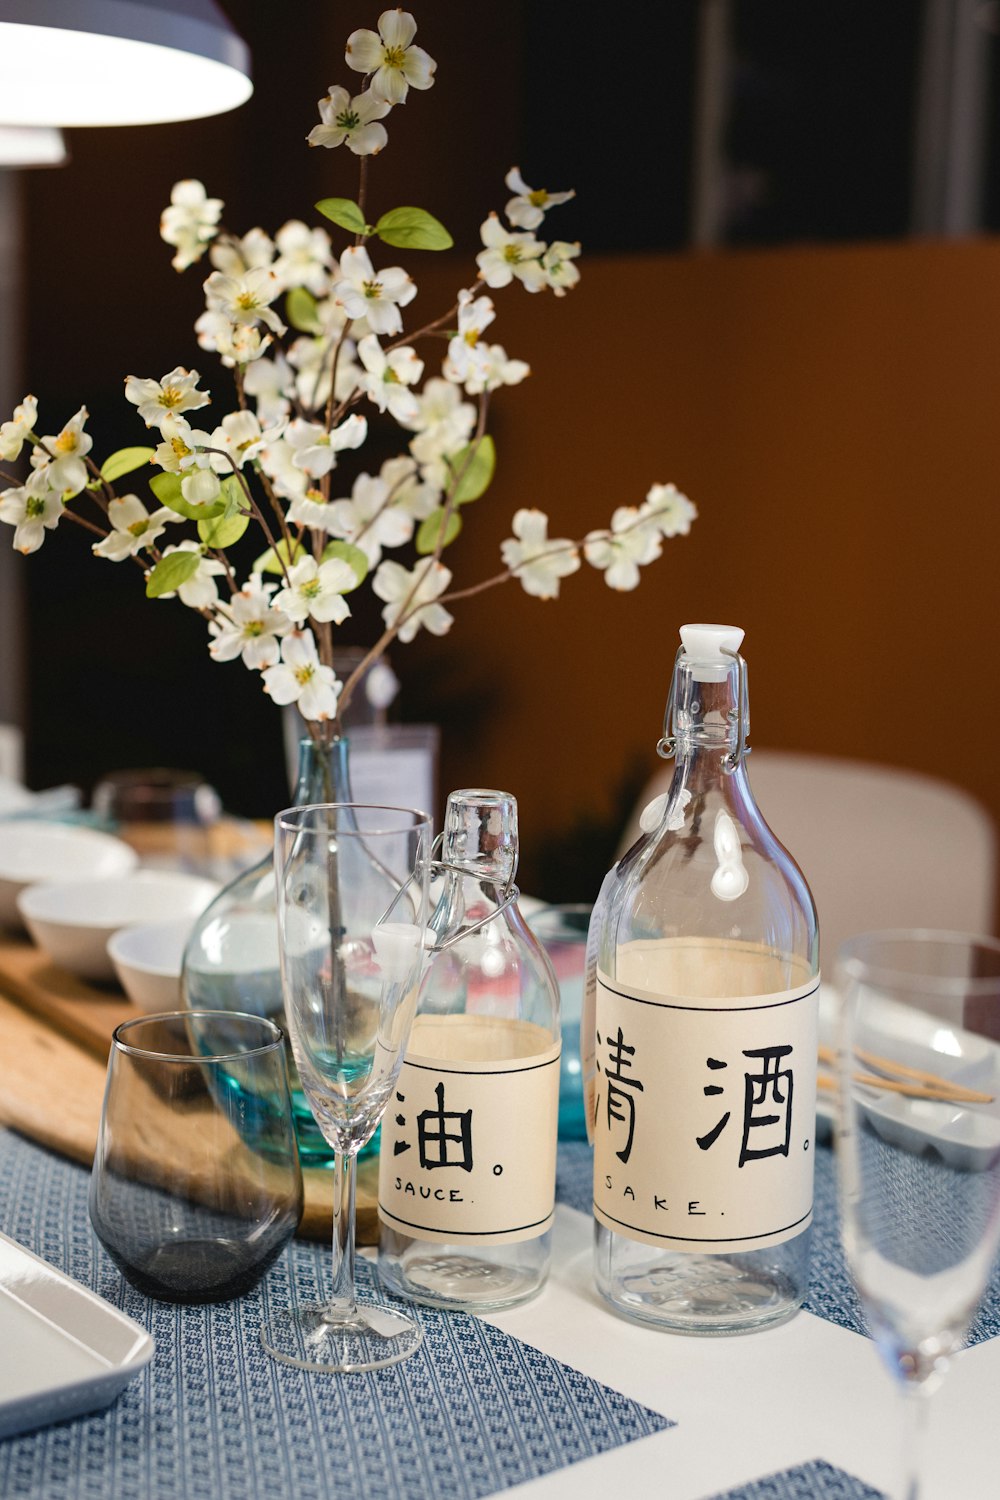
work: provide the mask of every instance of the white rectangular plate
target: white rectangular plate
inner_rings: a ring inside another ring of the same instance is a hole
[[[90,1412],[109,1404],[153,1356],[153,1337],[136,1322],[0,1232],[0,1348],[5,1352],[0,1364],[0,1438]]]

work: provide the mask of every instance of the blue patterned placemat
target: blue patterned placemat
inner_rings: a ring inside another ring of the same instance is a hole
[[[887,1500],[883,1493],[844,1471],[822,1460],[817,1460],[763,1478],[714,1498],[714,1500]]]
[[[101,1413],[0,1442],[0,1494],[7,1500],[269,1500],[286,1494],[304,1500],[363,1494],[366,1500],[474,1500],[672,1426],[670,1420],[473,1317],[416,1308],[426,1334],[422,1348],[405,1364],[383,1371],[345,1377],[301,1372],[269,1359],[258,1342],[261,1321],[293,1299],[316,1300],[329,1253],[322,1247],[294,1241],[255,1291],[239,1300],[214,1306],[181,1308],[147,1299],[124,1283],[93,1236],[87,1211],[88,1172],[0,1129],[0,1229],[121,1308],[154,1333],[155,1359],[112,1406]],[[358,1285],[378,1301],[369,1265],[361,1262]]]
[[[810,1269],[810,1286],[804,1307],[820,1317],[855,1332],[867,1334],[864,1316],[846,1264],[841,1243],[835,1157],[831,1146],[819,1146],[815,1156],[815,1207]],[[560,1143],[557,1179],[557,1199],[589,1215],[592,1210],[592,1151],[585,1142]],[[972,1345],[1000,1335],[1000,1266],[998,1262],[982,1303],[972,1325],[967,1342]]]

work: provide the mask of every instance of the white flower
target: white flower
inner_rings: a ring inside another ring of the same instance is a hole
[[[178,473],[194,467],[205,468],[210,467],[211,455],[200,453],[197,449],[209,446],[212,440],[209,434],[200,430],[194,430],[183,417],[168,413],[161,419],[160,430],[162,440],[156,447],[153,461],[167,472]]]
[[[474,298],[466,290],[460,293],[458,319],[458,332],[449,342],[446,363],[447,378],[459,384],[463,383],[471,377],[482,378],[484,371],[481,337],[482,332],[495,318],[495,309],[492,300],[486,296]]]
[[[387,132],[381,124],[376,123],[389,113],[391,105],[368,90],[352,98],[347,90],[339,86],[331,86],[327,96],[318,102],[321,123],[313,127],[307,138],[309,145],[333,148],[345,142],[353,153],[360,156],[377,154],[387,144]]]
[[[210,454],[212,467],[218,472],[227,473],[236,468],[242,468],[245,462],[256,457],[261,447],[270,439],[271,434],[264,434],[256,415],[250,411],[240,410],[224,417],[221,425],[215,429],[210,439],[212,448],[224,450],[229,462],[218,453]]]
[[[292,622],[283,612],[273,607],[269,596],[277,585],[264,582],[260,575],[253,575],[240,591],[233,596],[225,610],[228,618],[212,621],[208,627],[213,637],[208,650],[216,661],[228,661],[240,656],[248,668],[257,670],[276,665],[280,656],[279,638],[292,629]]]
[[[515,276],[533,293],[545,287],[545,275],[539,259],[547,247],[527,233],[511,233],[505,229],[496,213],[491,213],[481,226],[481,234],[484,250],[478,253],[476,258],[481,277],[491,289],[507,286]]]
[[[382,547],[395,547],[405,544],[412,537],[414,526],[413,514],[391,505],[389,487],[384,480],[362,472],[355,481],[350,499],[338,499],[331,505],[329,527],[332,534],[347,541],[363,550],[372,568],[381,560]]]
[[[319,564],[314,557],[306,557],[289,569],[287,584],[275,595],[274,606],[298,624],[311,617],[320,622],[331,621],[339,624],[350,615],[351,611],[342,595],[357,586],[357,574],[343,559],[334,558]]]
[[[0,460],[13,461],[19,457],[23,443],[28,439],[37,419],[37,399],[29,394],[15,409],[12,420],[0,425]]]
[[[373,332],[392,335],[402,330],[402,319],[399,308],[408,304],[416,294],[416,285],[401,266],[385,268],[376,274],[367,251],[362,245],[344,250],[340,260],[341,279],[333,285],[332,294],[351,319],[365,318]]]
[[[506,540],[500,545],[503,564],[516,573],[526,593],[543,599],[556,598],[559,592],[559,580],[575,572],[581,564],[575,547],[566,539],[547,539],[548,516],[539,510],[522,508],[515,513],[512,524],[514,538]]]
[[[171,191],[171,204],[162,212],[160,226],[161,239],[178,249],[171,263],[179,272],[200,259],[206,246],[216,235],[218,222],[223,206],[222,200],[207,198],[204,187],[200,181],[188,179],[177,182]]]
[[[579,283],[580,271],[572,262],[580,253],[580,244],[560,241],[554,241],[546,250],[541,259],[546,285],[553,289],[556,296],[564,296],[567,290]]]
[[[148,427],[160,428],[164,417],[171,413],[177,414],[205,406],[210,403],[210,394],[196,389],[199,378],[198,372],[176,367],[160,381],[130,376],[125,380],[125,398],[138,407],[138,413]]]
[[[143,503],[133,494],[110,500],[107,513],[112,529],[108,535],[91,547],[96,555],[117,562],[137,555],[140,550],[151,545],[163,532],[167,524],[181,519],[176,513],[165,507],[149,513]]]
[[[325,295],[329,288],[331,271],[337,269],[332,254],[330,237],[323,228],[310,228],[302,221],[290,220],[277,232],[276,241],[279,256],[273,267],[275,274],[285,288],[306,287],[316,298]]]
[[[24,554],[32,553],[42,545],[45,530],[55,529],[63,511],[61,492],[48,486],[46,470],[37,470],[30,475],[24,486],[10,489],[0,494],[0,520],[15,527],[13,547]]]
[[[325,500],[321,491],[309,485],[307,476],[299,470],[294,470],[303,487],[291,500],[287,513],[287,519],[294,524],[329,533],[333,526],[333,504]]]
[[[221,484],[217,474],[210,468],[196,468],[181,479],[181,491],[183,499],[191,506],[212,505],[218,498],[221,492]]]
[[[689,533],[692,521],[697,518],[697,509],[689,499],[672,484],[654,484],[648,492],[642,511],[648,512],[662,536],[668,538]]]
[[[295,465],[297,450],[283,437],[275,441],[271,441],[260,451],[259,458],[262,467],[278,496],[290,500],[305,494],[309,486],[309,478],[303,470]]]
[[[294,392],[294,375],[284,355],[279,349],[274,358],[260,358],[248,366],[244,375],[244,390],[255,402],[257,415],[262,427],[274,427],[284,421],[290,410],[290,398]]]
[[[373,592],[387,603],[381,614],[386,628],[393,629],[399,621],[403,621],[398,631],[398,639],[404,643],[411,641],[421,627],[438,636],[446,634],[453,622],[453,616],[441,605],[435,602],[450,584],[452,575],[449,569],[431,559],[421,560],[410,572],[394,561],[383,561],[375,573],[372,584]]]
[[[314,480],[321,477],[336,467],[336,453],[360,447],[367,438],[367,419],[353,414],[329,433],[322,425],[299,418],[289,423],[285,431],[285,441],[296,451],[292,464]]]
[[[250,324],[236,325],[222,312],[209,310],[203,313],[195,323],[195,329],[200,347],[218,353],[226,367],[246,366],[259,359],[266,351],[273,341],[271,333],[262,334],[258,327]]]
[[[264,690],[280,705],[295,703],[306,720],[327,720],[335,718],[337,701],[342,685],[337,681],[333,669],[320,664],[314,638],[310,630],[288,634],[281,644],[281,664],[266,668],[262,674]]]
[[[587,562],[604,571],[605,581],[609,587],[619,591],[630,591],[639,584],[639,567],[661,557],[662,545],[656,525],[643,516],[637,507],[620,507],[613,513],[610,532],[592,532],[585,538],[584,553]]]
[[[517,195],[508,201],[505,211],[510,223],[523,230],[534,230],[540,226],[548,209],[572,199],[575,195],[574,190],[549,194],[545,189],[531,189],[524,180],[517,166],[511,168],[505,179],[506,186]]]
[[[373,94],[391,105],[404,103],[410,86],[421,91],[432,86],[436,63],[423,49],[411,45],[417,28],[412,14],[398,9],[383,11],[378,22],[378,34],[367,29],[355,30],[348,38],[345,55],[348,66],[364,74],[372,74],[370,87]]]
[[[288,348],[288,361],[295,370],[295,392],[300,403],[307,409],[315,410],[326,405],[331,393],[331,379],[333,356],[339,345],[333,394],[338,402],[348,399],[357,387],[361,372],[354,360],[355,344],[349,339],[341,340],[341,333],[350,321],[342,308],[331,301],[319,305],[319,310],[329,330],[321,336],[302,336]],[[329,316],[331,311],[335,313],[335,319]]]
[[[84,459],[92,447],[92,438],[82,430],[88,416],[86,407],[82,407],[57,435],[44,437],[32,451],[31,460],[32,468],[46,472],[48,486],[64,496],[80,494],[87,482],[87,470]]]
[[[222,313],[236,328],[262,322],[274,333],[281,335],[285,332],[285,325],[269,305],[283,289],[277,277],[270,268],[255,268],[237,277],[214,271],[204,283],[208,311]]]
[[[242,238],[226,235],[215,240],[209,251],[209,258],[213,266],[219,271],[230,277],[239,278],[252,269],[271,268],[275,253],[275,244],[264,231],[258,227],[252,229]]]
[[[383,462],[379,477],[386,486],[391,504],[417,519],[423,519],[436,508],[442,488],[427,480],[421,473],[416,460],[404,454]]]
[[[380,411],[389,411],[396,421],[406,425],[419,415],[419,405],[414,394],[408,387],[417,383],[423,374],[424,364],[411,346],[400,346],[386,353],[381,347],[375,334],[370,334],[358,342],[357,351],[366,373],[361,378],[361,386]]]
[[[456,452],[469,441],[476,422],[477,415],[475,405],[462,400],[460,393],[453,384],[443,378],[432,378],[427,381],[418,397],[419,413],[412,423],[405,424],[418,434],[410,443],[410,451],[420,464],[431,463],[445,455]]]
[[[194,609],[208,608],[218,602],[218,591],[215,578],[225,573],[225,568],[221,562],[202,555],[195,572],[177,588],[176,593],[185,605]],[[201,553],[201,545],[193,540],[185,540],[176,545],[165,548],[162,554],[163,558],[178,552]],[[158,596],[164,599],[175,597],[173,591]]]
[[[470,372],[465,382],[465,390],[472,395],[485,390],[491,391],[505,385],[517,385],[530,374],[530,366],[524,361],[509,359],[502,345],[480,345],[477,352],[477,364]],[[448,373],[447,363],[444,372]]]

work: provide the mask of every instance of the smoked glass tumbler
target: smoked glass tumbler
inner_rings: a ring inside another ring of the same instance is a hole
[[[219,1302],[244,1294],[256,1284],[294,1233],[302,1212],[303,1188],[291,1111],[283,1031],[271,1021],[248,1014],[198,1010],[147,1016],[120,1025],[113,1034],[101,1123],[90,1188],[90,1217],[99,1239],[126,1279],[147,1296],[178,1303]]]

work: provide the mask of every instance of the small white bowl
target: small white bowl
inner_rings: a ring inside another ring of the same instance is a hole
[[[17,901],[19,910],[34,941],[58,965],[88,980],[111,981],[116,976],[106,947],[111,936],[124,928],[187,917],[193,922],[219,891],[218,885],[201,877],[173,872],[143,871],[121,878],[36,885],[22,892]]]
[[[41,882],[101,879],[126,875],[138,866],[138,854],[119,838],[86,827],[52,822],[13,819],[0,822],[0,925],[22,925],[16,901],[22,891]]]
[[[107,950],[120,983],[133,1004],[148,1012],[172,1011],[181,1008],[181,975],[184,951],[194,925],[194,918],[187,916],[175,921],[150,923],[122,929],[111,937],[107,944]]]

